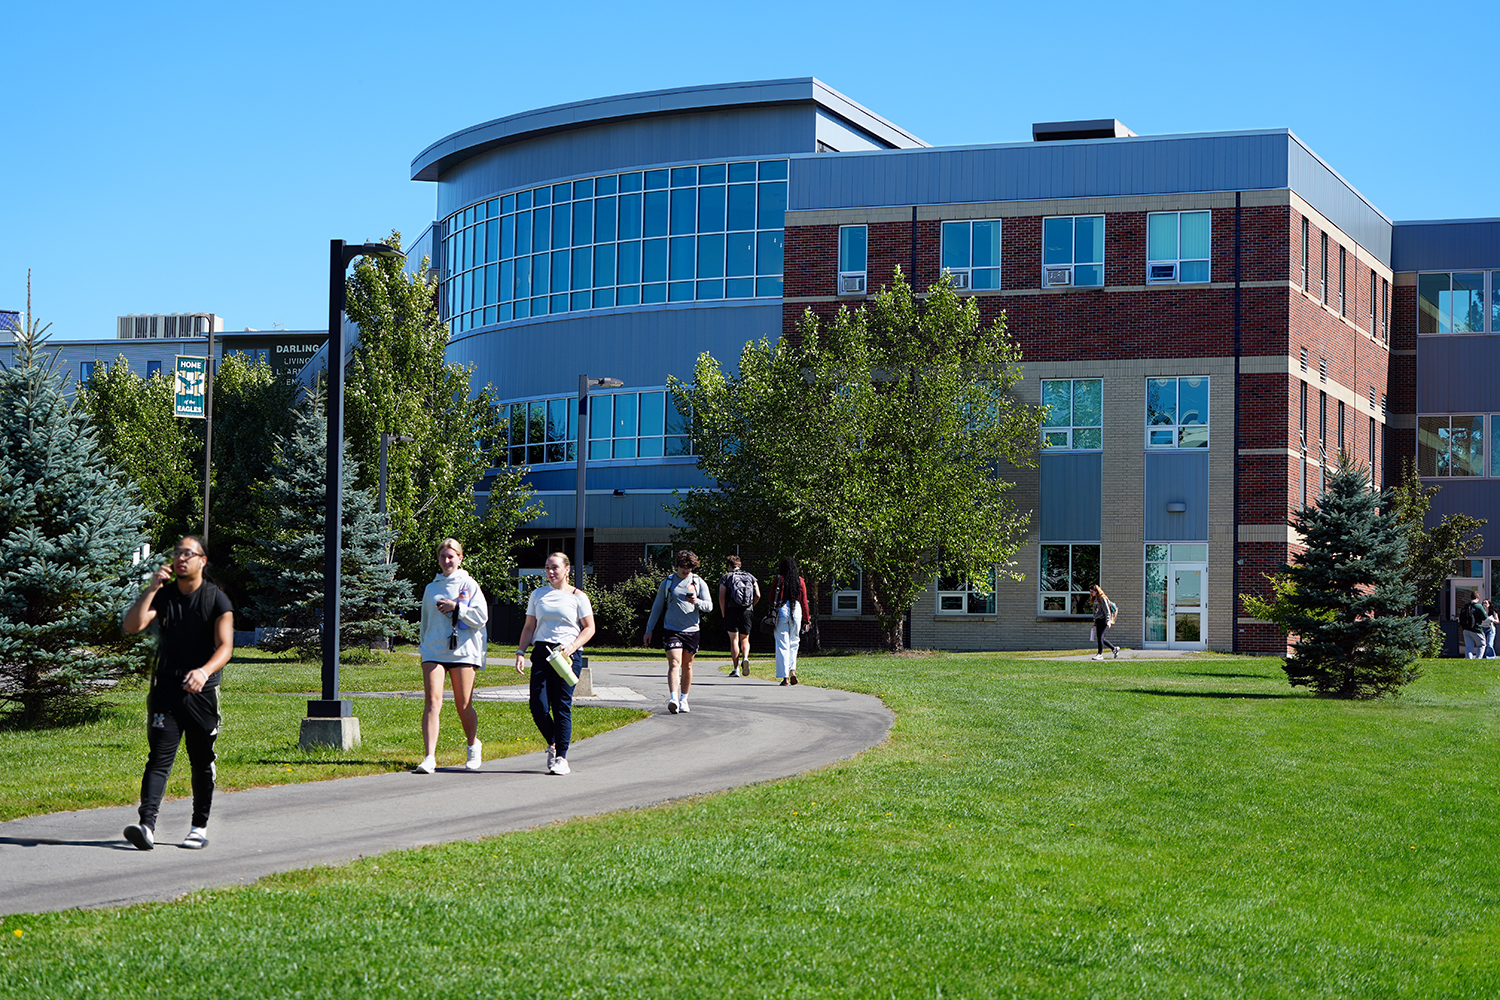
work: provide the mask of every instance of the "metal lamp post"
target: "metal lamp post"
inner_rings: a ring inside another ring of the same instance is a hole
[[[301,745],[333,745],[348,750],[359,744],[358,721],[352,715],[352,701],[339,698],[339,654],[340,636],[342,508],[344,352],[343,315],[346,298],[345,274],[350,263],[359,256],[405,258],[401,251],[382,243],[350,245],[341,240],[330,240],[327,394],[326,490],[324,575],[325,583],[322,631],[322,698],[308,701],[308,717],[302,721]]]
[[[204,493],[203,526],[201,539],[205,552],[209,543],[211,483],[212,431],[212,414],[214,371],[214,330],[212,314],[203,314],[207,327],[207,357],[205,365],[205,399],[204,408],[205,430]]]
[[[588,414],[588,396],[590,388],[616,388],[624,385],[621,380],[610,377],[591,377],[580,374],[578,398],[577,460],[575,514],[576,535],[574,563],[577,583],[581,584],[583,575],[586,508],[586,468],[589,437]]]

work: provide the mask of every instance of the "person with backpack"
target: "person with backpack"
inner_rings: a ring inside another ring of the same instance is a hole
[[[699,649],[700,614],[714,609],[707,583],[694,572],[701,564],[695,553],[680,549],[674,559],[675,572],[664,579],[658,588],[644,632],[644,644],[650,646],[655,625],[659,622],[662,626],[663,644],[668,663],[669,714],[689,713],[688,695],[692,684],[692,662]]]
[[[1488,621],[1488,616],[1476,593],[1460,610],[1458,618],[1463,634],[1466,658],[1484,658],[1485,642],[1483,628]]]
[[[1105,635],[1106,629],[1113,625],[1117,617],[1117,607],[1097,583],[1089,588],[1093,603],[1093,612],[1095,636],[1097,641],[1097,653],[1092,659],[1099,662],[1104,659],[1103,650],[1106,640]],[[1115,658],[1119,656],[1120,648],[1109,641]]]
[[[741,568],[742,564],[739,555],[731,555],[726,558],[727,571],[721,579],[719,587],[719,601],[729,642],[732,660],[730,676],[749,676],[750,635],[753,628],[752,609],[762,595],[758,583],[754,576]]]

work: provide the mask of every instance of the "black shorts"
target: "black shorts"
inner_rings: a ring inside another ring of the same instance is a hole
[[[723,609],[723,619],[726,632],[730,633],[751,634],[754,630],[751,608],[741,608],[726,604]]]
[[[662,645],[664,649],[681,649],[689,653],[696,654],[699,650],[699,634],[697,630],[681,632],[668,630],[663,633]]]

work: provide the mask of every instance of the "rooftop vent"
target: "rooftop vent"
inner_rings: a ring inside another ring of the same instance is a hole
[[[1117,119],[1098,119],[1056,122],[1033,123],[1032,132],[1034,142],[1085,139],[1132,137],[1136,134]]]

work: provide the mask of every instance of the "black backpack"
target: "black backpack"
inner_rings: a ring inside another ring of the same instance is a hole
[[[727,575],[727,602],[738,608],[745,609],[753,607],[756,582],[752,575],[742,570],[737,570]]]

